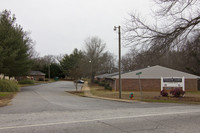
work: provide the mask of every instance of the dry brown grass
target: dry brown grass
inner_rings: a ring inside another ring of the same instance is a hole
[[[81,96],[85,96],[83,91],[65,91],[68,93],[75,95]]]
[[[12,92],[0,92],[0,107],[8,105],[8,104],[14,96],[16,94]]]
[[[134,95],[134,98],[131,100],[140,100],[148,102],[160,102],[179,103],[191,103],[200,104],[200,91],[192,92],[186,92],[186,93],[185,97],[176,98],[170,95],[168,96],[170,97],[163,97],[160,95],[160,91],[152,91],[150,92],[146,91],[142,92],[142,99],[141,96],[140,91],[132,91]],[[119,97],[119,92],[115,91],[113,91],[105,90],[104,87],[99,86],[95,84],[89,84],[90,89],[92,94],[96,96],[109,98],[113,98],[118,99]],[[122,91],[122,99],[130,99],[129,94],[130,96],[131,91]]]

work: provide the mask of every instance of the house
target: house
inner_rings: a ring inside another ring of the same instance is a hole
[[[39,81],[38,80],[44,81],[45,79],[45,73],[43,73],[39,71],[30,71],[29,76],[30,78],[31,76],[31,79]]]
[[[142,90],[147,91],[160,91],[161,89],[161,77],[184,77],[185,81],[185,90],[188,91],[197,91],[200,86],[198,86],[198,80],[200,77],[198,76],[187,73],[172,69],[164,67],[157,65],[158,66],[154,66],[142,69],[121,74],[122,88],[123,91],[128,90],[130,91],[139,90],[139,86],[138,73],[141,73],[140,77]],[[118,90],[119,88],[119,78],[118,73],[117,75],[109,77],[105,77],[107,84],[108,82],[113,89],[114,90]]]
[[[108,74],[108,73],[96,76],[95,75],[95,80],[97,80],[101,82],[106,80],[110,79],[110,77],[117,75],[118,75],[118,72],[114,72],[116,73],[112,73]]]

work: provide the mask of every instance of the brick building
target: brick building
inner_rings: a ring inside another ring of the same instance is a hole
[[[145,91],[160,91],[161,89],[161,77],[184,77],[185,79],[185,90],[188,91],[194,91],[198,90],[200,86],[198,86],[198,81],[200,77],[198,76],[183,72],[168,68],[160,66],[157,65],[157,66],[150,67],[138,70],[125,73],[121,74],[122,84],[122,89],[123,91],[128,90],[134,91],[135,90],[139,90],[139,84],[138,75],[136,75],[136,73],[141,72],[143,73],[140,76],[142,89]],[[104,77],[113,89],[114,90],[118,90],[119,88],[118,84],[119,78],[118,80],[118,75],[114,75],[116,76],[108,77],[109,78]]]
[[[31,71],[29,75],[32,79],[38,81],[39,80],[44,81],[45,79],[45,74],[39,71]]]

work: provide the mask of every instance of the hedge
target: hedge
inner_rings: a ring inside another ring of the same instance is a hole
[[[32,80],[21,80],[17,82],[20,84],[34,84],[34,81]]]

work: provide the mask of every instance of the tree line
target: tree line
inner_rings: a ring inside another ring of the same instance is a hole
[[[126,72],[129,71],[135,70],[148,67],[149,66],[159,65],[174,69],[193,74],[198,75],[200,75],[200,37],[198,36],[194,38],[194,40],[189,41],[184,45],[178,49],[171,49],[167,51],[163,52],[162,50],[153,49],[139,50],[135,48],[130,49],[122,58],[122,70]]]
[[[51,78],[58,77],[64,78],[65,77],[73,79],[76,79],[84,77],[90,77],[93,81],[95,74],[110,73],[116,71],[115,60],[115,56],[106,50],[106,45],[103,40],[97,37],[90,37],[86,39],[84,43],[85,43],[84,50],[79,50],[75,48],[71,54],[67,54],[60,56],[47,55],[43,57],[39,57],[37,52],[33,49],[33,42],[26,31],[23,30],[22,26],[17,24],[15,15],[10,12],[12,11],[4,10],[0,13],[0,72],[8,76],[27,76],[31,70],[37,71],[38,70],[45,73],[48,78],[48,70],[50,67],[50,74]]]
[[[93,82],[95,75],[107,73],[112,73],[116,71],[117,70],[116,65],[116,60],[114,55],[107,51],[106,50],[106,44],[100,38],[96,37],[90,37],[85,40],[84,49],[79,51],[76,47],[71,54],[66,54],[62,56],[54,56],[50,55],[42,57],[37,57],[33,59],[33,65],[32,69],[41,71],[46,73],[47,78],[48,76],[48,67],[50,64],[50,74],[51,78],[55,77],[56,76],[63,78],[74,79],[80,79],[84,77],[92,78],[91,79]]]
[[[160,65],[198,75],[200,75],[200,35],[199,31],[200,25],[200,15],[198,9],[200,2],[197,0],[182,0],[184,1],[175,0],[171,1],[167,0],[155,0],[156,4],[159,5],[156,11],[154,11],[155,21],[149,22],[144,21],[138,14],[130,14],[130,17],[124,26],[123,39],[126,45],[131,45],[134,47],[129,50],[129,52],[122,57],[122,71],[129,71],[155,65]],[[48,70],[50,65],[50,75],[52,79],[56,76],[64,78],[67,77],[72,79],[76,79],[84,77],[89,77],[94,80],[95,75],[114,72],[118,71],[116,58],[113,54],[106,50],[106,44],[98,37],[90,37],[86,39],[82,50],[75,49],[71,54],[66,54],[62,56],[57,56],[49,55],[42,57],[38,56],[33,47],[33,42],[26,31],[23,30],[22,26],[16,24],[16,17],[9,11],[5,10],[0,13],[0,73],[10,76],[20,76],[27,75],[30,70],[38,70],[44,72],[48,78]]]

